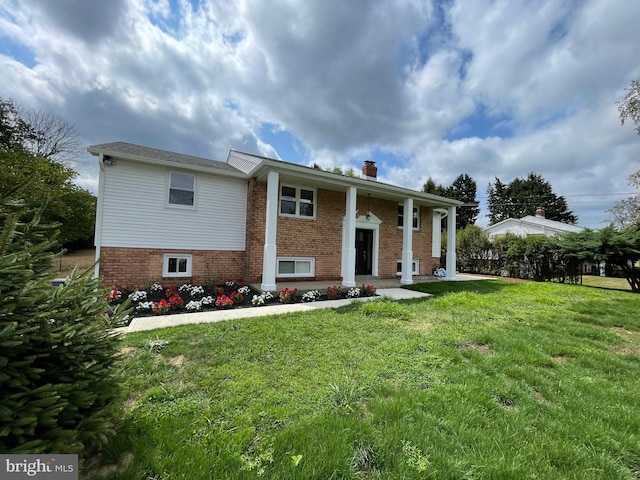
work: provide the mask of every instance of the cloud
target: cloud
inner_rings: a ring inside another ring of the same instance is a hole
[[[0,5],[0,32],[32,57],[28,62],[10,48],[0,49],[0,95],[60,116],[76,124],[88,144],[120,140],[224,160],[231,148],[302,163],[359,168],[363,158],[377,159],[381,180],[418,189],[430,175],[446,185],[462,172],[476,178],[481,195],[495,175],[506,182],[535,170],[549,180],[558,194],[627,191],[626,177],[633,169],[638,140],[631,128],[619,126],[615,104],[632,78],[640,78],[640,56],[636,40],[640,14],[640,3],[620,0],[555,1],[551,0],[397,1],[283,1],[147,0],[29,2],[10,0]],[[581,217],[596,223],[597,209],[575,203]],[[90,168],[82,173],[88,186],[94,173]],[[288,149],[277,144],[275,140],[293,143]],[[285,134],[270,136],[271,129]]]

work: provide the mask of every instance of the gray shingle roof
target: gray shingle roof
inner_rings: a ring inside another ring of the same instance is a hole
[[[187,167],[195,167],[212,170],[222,173],[227,173],[236,176],[244,174],[237,169],[225,162],[152,148],[123,142],[112,142],[88,147],[88,152],[94,155],[104,154],[112,156],[144,161],[168,163],[183,165]]]

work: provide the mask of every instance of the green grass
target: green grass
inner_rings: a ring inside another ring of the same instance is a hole
[[[625,278],[608,277],[604,277],[588,275],[584,275],[582,278],[582,284],[586,286],[611,289],[626,290],[632,290],[628,282]]]
[[[575,286],[531,283],[512,284],[496,281],[422,283],[412,288],[436,294],[432,299],[395,302],[386,299],[329,310],[168,329],[125,336],[121,366],[126,378],[127,400],[123,423],[116,441],[102,456],[102,478],[115,479],[425,479],[640,479],[640,295]]]

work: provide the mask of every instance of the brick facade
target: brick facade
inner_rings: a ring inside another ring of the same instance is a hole
[[[243,279],[250,282],[262,281],[263,253],[265,233],[266,199],[266,183],[251,179],[248,183],[246,245],[246,251],[221,251],[102,247],[103,260],[100,267],[100,273],[106,286],[119,285],[141,286],[153,282],[177,283],[189,281],[199,283]],[[316,201],[316,218],[312,220],[277,216],[277,256],[315,257],[315,280],[335,280],[340,278],[342,249],[342,224],[346,203],[346,193],[321,189],[317,189]],[[356,208],[360,213],[370,211],[380,219],[378,273],[381,278],[397,278],[397,261],[402,257],[403,230],[397,226],[398,202],[358,196]],[[420,230],[413,230],[413,257],[420,261],[420,275],[431,275],[439,263],[439,259],[432,257],[432,209],[420,207]],[[187,253],[192,255],[192,278],[162,278],[163,258],[166,253]]]
[[[315,220],[277,216],[277,256],[298,256],[315,258],[315,280],[335,280],[340,278],[341,270],[342,240],[342,221],[346,206],[346,193],[328,190],[318,189],[316,204],[317,211]],[[398,202],[358,196],[356,207],[360,212],[370,211],[381,219],[379,241],[379,277],[384,278],[397,278],[397,261],[402,255],[403,230],[397,226]],[[248,190],[246,275],[249,281],[261,281],[264,239],[265,233],[266,183],[251,179]],[[420,275],[431,275],[439,265],[439,259],[431,257],[432,243],[432,208],[420,207],[420,230],[413,230],[413,258],[420,260]]]
[[[100,266],[100,274],[106,287],[117,285],[138,287],[155,282],[176,284],[181,283],[205,283],[244,279],[245,252],[239,251],[218,251],[133,248],[116,247],[101,247],[102,260]],[[192,255],[192,277],[162,277],[164,256],[168,253],[187,253]]]

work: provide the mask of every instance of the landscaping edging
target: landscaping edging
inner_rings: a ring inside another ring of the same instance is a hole
[[[114,330],[123,334],[191,324],[210,323],[246,318],[251,318],[297,312],[309,311],[324,308],[335,308],[350,304],[355,301],[368,301],[383,297],[388,297],[396,300],[422,298],[430,297],[430,294],[399,288],[391,288],[387,289],[378,289],[377,296],[330,300],[317,302],[282,304],[274,304],[253,308],[244,308],[198,312],[156,316],[134,317],[128,325]]]

